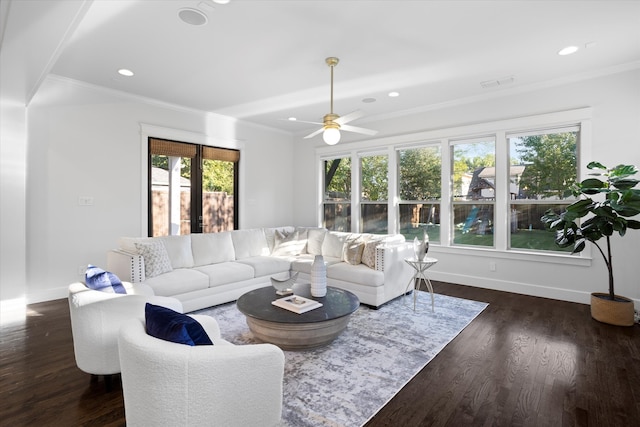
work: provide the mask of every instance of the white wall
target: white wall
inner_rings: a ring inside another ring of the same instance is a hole
[[[392,144],[394,138],[388,135],[398,135],[398,139],[421,132],[587,107],[593,107],[591,157],[580,159],[583,167],[593,159],[610,166],[622,163],[640,165],[640,70],[636,69],[624,70],[611,75],[518,90],[516,94],[501,97],[499,93],[488,93],[485,99],[461,102],[457,105],[386,120],[368,121],[365,127],[377,129]],[[551,257],[535,257],[519,259],[504,252],[443,248],[433,245],[430,254],[440,260],[429,272],[434,279],[532,295],[588,303],[590,292],[607,292],[607,269],[600,256],[594,249],[591,253],[593,260],[583,259],[570,262]],[[296,180],[294,191],[297,197],[294,213],[294,223],[316,223],[319,219],[316,194],[305,190],[317,186],[318,165],[316,159],[317,146],[301,140],[295,144],[295,168]],[[639,260],[640,230],[630,230],[625,238],[614,237],[613,242],[616,293],[635,299],[636,307],[640,309],[640,266]],[[350,151],[350,146],[367,145],[361,139],[339,143],[334,150]],[[497,272],[489,271],[489,261],[497,262]],[[368,142],[375,146],[376,138]]]
[[[241,149],[240,174],[240,228],[248,228],[292,223],[292,170],[287,166],[293,163],[292,138],[288,134],[235,122],[229,118],[176,108],[58,78],[48,78],[28,108],[29,138],[27,184],[27,301],[32,302],[64,297],[69,283],[80,278],[79,268],[89,263],[105,266],[106,252],[116,246],[118,236],[146,236],[146,192],[142,182],[145,162],[141,134],[141,123],[178,131],[189,137],[196,137]],[[79,196],[91,196],[94,200],[93,206],[79,206]]]

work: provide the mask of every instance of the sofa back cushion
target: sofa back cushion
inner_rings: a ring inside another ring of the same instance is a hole
[[[217,233],[204,233],[191,235],[191,242],[194,264],[196,266],[200,266],[231,261],[235,261],[235,252],[231,236],[231,232],[221,232]]]
[[[275,246],[275,235],[278,231],[285,235],[288,235],[294,231],[295,231],[295,228],[291,226],[282,226],[280,227],[264,228],[263,231],[268,244],[269,251],[272,252]]]
[[[172,268],[190,268],[194,266],[194,261],[191,246],[191,235],[181,235],[179,236],[164,236],[155,238],[163,242],[165,246],[170,259]]]
[[[344,245],[347,239],[352,233],[342,232],[330,231],[325,234],[324,239],[322,245],[322,255],[342,259],[343,257],[343,253]]]
[[[232,240],[235,251],[236,259],[238,260],[251,257],[269,255],[270,251],[268,245],[265,235],[262,229],[248,229],[246,230],[236,230],[231,233]]]
[[[322,255],[322,247],[325,235],[327,232],[326,228],[300,227],[298,226],[297,230],[305,230],[307,238],[306,253],[314,255]]]

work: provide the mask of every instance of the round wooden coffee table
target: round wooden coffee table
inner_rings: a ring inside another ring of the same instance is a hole
[[[338,288],[328,287],[326,297],[317,298],[310,295],[310,284],[296,284],[293,288],[295,294],[316,300],[322,303],[322,307],[300,314],[272,305],[271,302],[284,296],[277,295],[275,289],[271,286],[256,289],[242,295],[237,301],[237,307],[246,317],[247,325],[255,337],[262,341],[274,344],[285,350],[303,350],[327,345],[337,337],[346,327],[352,313],[356,311],[360,304],[358,298],[350,292]]]

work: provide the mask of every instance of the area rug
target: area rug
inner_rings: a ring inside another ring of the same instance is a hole
[[[294,427],[355,427],[363,425],[476,317],[486,308],[488,304],[435,294],[435,312],[431,312],[431,300],[427,293],[418,291],[418,311],[413,311],[412,296],[399,298],[376,310],[361,306],[352,316],[348,327],[337,339],[327,346],[308,351],[285,351],[283,424]],[[260,342],[253,337],[246,324],[244,316],[237,310],[235,302],[199,311],[193,313],[213,316],[219,324],[223,338],[235,344],[250,344]]]

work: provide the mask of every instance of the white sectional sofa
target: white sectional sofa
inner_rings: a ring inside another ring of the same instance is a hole
[[[284,279],[294,272],[299,272],[298,282],[307,281],[315,255],[322,255],[327,266],[327,284],[353,292],[364,304],[377,307],[404,293],[413,271],[403,260],[413,254],[412,246],[406,243],[403,235],[386,236],[328,231],[324,228],[288,227],[250,229],[225,232],[148,238],[120,238],[119,248],[108,252],[108,269],[118,275],[123,281],[142,282],[150,286],[157,295],[174,297],[183,304],[184,313],[232,301],[250,290],[270,285],[270,277]]]

